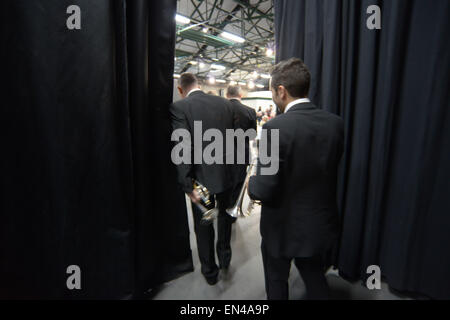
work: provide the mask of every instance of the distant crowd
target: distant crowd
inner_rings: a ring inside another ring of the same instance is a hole
[[[266,111],[263,111],[261,105],[258,109],[256,114],[257,116],[257,122],[259,126],[261,126],[276,116],[276,112],[275,108],[271,105],[264,110]]]

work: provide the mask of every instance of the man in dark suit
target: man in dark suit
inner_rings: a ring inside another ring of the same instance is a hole
[[[274,101],[282,113],[265,125],[263,129],[268,130],[267,143],[270,151],[273,143],[279,143],[279,169],[275,175],[261,175],[265,165],[258,163],[257,175],[252,177],[249,182],[249,194],[251,198],[262,202],[260,229],[262,237],[262,252],[267,295],[269,299],[288,299],[288,279],[291,262],[293,259],[303,279],[310,299],[329,299],[329,289],[324,275],[330,253],[336,252],[339,234],[336,191],[338,167],[343,151],[344,133],[342,120],[338,116],[319,109],[307,99],[310,81],[310,74],[305,65],[300,59],[293,58],[276,65],[272,73],[271,86]],[[279,140],[276,136],[272,130],[279,130]]]
[[[255,135],[253,139],[256,137],[257,122],[256,121],[256,111],[253,109],[241,103],[242,94],[239,86],[229,86],[227,89],[227,97],[230,101],[235,115],[235,128],[245,131],[253,129]],[[235,164],[233,167],[233,188],[231,200],[232,200],[233,205],[238,197],[246,176],[246,170],[251,160],[251,150],[250,148],[251,138],[246,136],[244,152],[245,150],[245,163],[239,164],[237,160],[238,155],[236,151]],[[235,141],[236,148],[240,148],[237,141]]]
[[[230,243],[232,219],[225,211],[230,205],[230,195],[233,184],[230,179],[231,169],[226,163],[226,146],[224,138],[223,151],[223,158],[221,163],[207,164],[203,161],[195,160],[196,154],[202,156],[208,143],[201,140],[201,145],[194,148],[195,142],[199,133],[203,136],[206,131],[211,129],[219,131],[225,138],[227,129],[234,129],[234,114],[230,102],[223,98],[206,94],[199,89],[198,82],[195,76],[189,73],[183,73],[178,82],[178,91],[183,99],[172,104],[170,110],[173,130],[181,129],[189,131],[193,143],[190,143],[191,153],[190,163],[177,164],[178,178],[180,184],[193,203],[198,203],[200,199],[199,194],[193,188],[193,179],[204,185],[215,198],[219,209],[218,222],[218,238],[216,247],[220,268],[227,269],[231,259],[231,250]],[[194,227],[196,235],[199,256],[201,264],[201,270],[209,285],[217,284],[219,269],[215,260],[214,240],[215,236],[213,224],[205,225],[200,222],[203,214],[197,206],[193,206]],[[201,122],[201,132],[194,132],[196,127]]]

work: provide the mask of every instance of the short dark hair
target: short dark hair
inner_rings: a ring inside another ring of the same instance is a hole
[[[289,94],[293,97],[298,98],[302,98],[307,96],[309,91],[311,74],[302,60],[297,58],[291,58],[291,59],[283,61],[275,65],[271,73],[272,78],[271,81],[271,86],[276,90],[281,85],[285,87]]]
[[[239,86],[235,86],[230,85],[227,89],[227,96],[232,97],[239,97],[240,93],[240,88]]]
[[[178,85],[184,90],[185,90],[197,84],[198,82],[198,81],[195,75],[191,73],[185,73],[181,74],[179,79],[178,81]]]

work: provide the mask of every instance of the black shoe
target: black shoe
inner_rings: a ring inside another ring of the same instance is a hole
[[[217,284],[218,280],[218,276],[210,278],[205,277],[206,280],[208,284],[212,286],[216,284]]]

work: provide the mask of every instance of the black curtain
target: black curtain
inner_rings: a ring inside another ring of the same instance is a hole
[[[140,297],[147,290],[192,269],[184,196],[177,186],[173,167],[170,161],[170,130],[167,108],[171,101],[175,28],[174,21],[176,0],[163,2],[112,0],[42,0],[36,1],[10,0],[0,2],[0,61],[2,85],[0,91],[0,139],[2,153],[0,157],[0,298],[125,298]],[[72,264],[81,268],[81,290],[70,290],[66,287],[67,269]],[[75,4],[81,8],[81,30],[68,30],[66,8]]]
[[[402,0],[391,1],[371,0],[275,0],[277,61],[295,56],[304,59],[312,74],[311,98],[318,106],[344,117],[346,129],[346,145],[340,178],[339,205],[342,213],[343,231],[338,265],[340,274],[350,279],[363,279],[367,277],[366,268],[371,264],[379,265],[385,279],[391,287],[402,291],[418,293],[434,298],[450,298],[450,279],[447,274],[450,267],[450,200],[450,108],[449,90],[450,51],[448,37],[450,29],[450,1]],[[370,5],[378,5],[381,9],[381,30],[369,30],[365,24],[370,15],[365,12]]]
[[[184,193],[177,183],[176,171],[171,161],[171,127],[168,107],[172,101],[175,40],[175,23],[176,1],[159,1],[133,0],[127,2],[129,68],[131,120],[132,126],[136,204],[137,254],[136,287],[142,292],[149,288],[170,280],[179,275],[193,270],[193,265],[189,240],[189,231]]]

